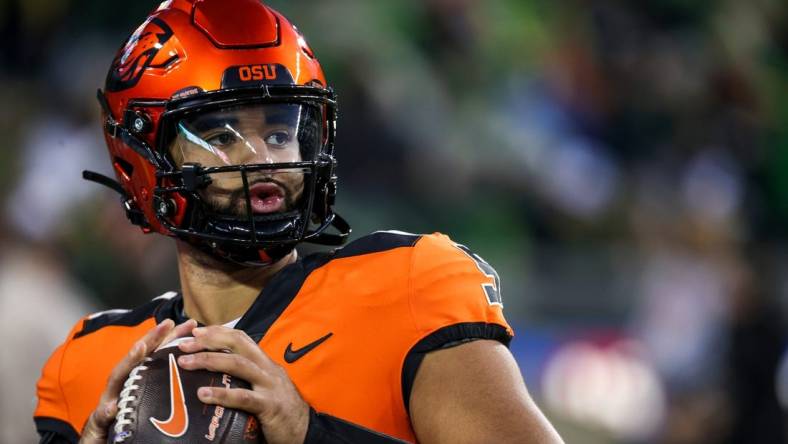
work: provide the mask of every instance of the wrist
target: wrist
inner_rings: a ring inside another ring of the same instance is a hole
[[[330,415],[319,413],[310,407],[309,412],[309,421],[306,436],[302,444],[345,444],[359,442],[370,444],[402,444],[406,442],[404,441],[344,420]]]

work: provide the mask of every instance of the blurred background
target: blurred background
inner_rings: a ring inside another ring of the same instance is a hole
[[[476,251],[500,271],[506,315],[518,334],[511,346],[534,397],[569,443],[785,443],[788,406],[788,140],[788,4],[783,0],[560,0],[273,0],[269,3],[296,23],[310,42],[341,100],[338,145],[341,185],[337,208],[353,224],[355,237],[380,229],[446,233]],[[84,168],[112,175],[101,135],[95,94],[119,45],[157,3],[149,0],[121,3],[93,0],[2,0],[0,10],[0,330],[16,346],[0,348],[0,378],[5,382],[0,400],[0,442],[36,442],[31,419],[35,382],[43,362],[81,315],[106,308],[135,306],[178,285],[172,240],[142,234],[126,222],[115,193],[79,179]]]

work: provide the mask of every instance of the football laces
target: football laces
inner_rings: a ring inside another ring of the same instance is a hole
[[[118,409],[114,426],[115,435],[114,442],[122,442],[131,435],[130,431],[125,430],[127,426],[132,424],[133,420],[130,416],[134,411],[138,397],[136,395],[136,391],[140,388],[137,382],[142,379],[140,372],[149,369],[145,364],[153,360],[147,356],[141,364],[133,368],[125,382],[119,396],[118,405]]]

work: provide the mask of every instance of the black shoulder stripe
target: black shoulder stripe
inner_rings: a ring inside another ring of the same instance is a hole
[[[496,340],[508,347],[512,337],[502,325],[479,322],[472,323],[468,322],[450,325],[436,330],[420,340],[408,353],[404,362],[401,377],[403,402],[409,415],[409,404],[412,387],[419,367],[425,355],[434,350],[448,348],[479,339],[489,339]]]
[[[380,252],[402,247],[413,247],[422,236],[420,235],[391,231],[380,231],[360,238],[352,242],[340,249],[336,250],[334,257],[336,259]]]
[[[73,427],[68,423],[59,419],[48,417],[34,417],[36,429],[40,436],[40,444],[62,444],[66,443],[75,444],[79,442],[79,435]]]
[[[154,316],[156,317],[158,322],[168,317],[172,317],[174,310],[171,310],[182,296],[178,295],[171,298],[158,298],[131,310],[111,310],[99,313],[84,321],[82,329],[74,335],[73,339],[76,339],[99,330],[104,327],[109,326],[135,326]]]
[[[307,278],[313,271],[329,262],[334,256],[330,253],[315,253],[298,260],[294,263],[287,266],[273,277],[236,325],[236,329],[244,330],[255,342],[259,342],[268,330],[295,298]]]

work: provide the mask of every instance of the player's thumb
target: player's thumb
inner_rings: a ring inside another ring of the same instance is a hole
[[[117,413],[117,400],[112,400],[99,405],[90,417],[86,424],[79,442],[81,444],[105,444],[108,436],[108,430]]]

